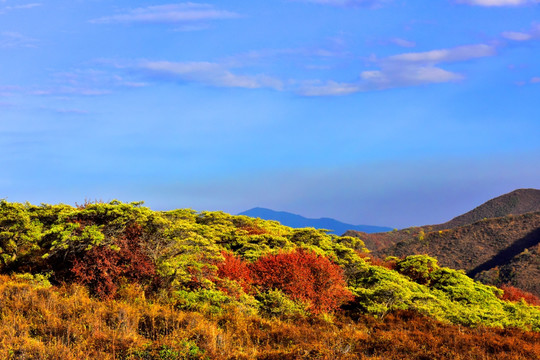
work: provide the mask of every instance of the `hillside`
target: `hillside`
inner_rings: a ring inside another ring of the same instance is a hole
[[[507,284],[527,291],[534,294],[540,294],[540,244],[526,249],[514,257],[509,261],[499,265],[485,269],[479,269],[475,276],[475,278],[484,283],[499,286]]]
[[[470,224],[488,218],[492,218],[503,217],[507,215],[516,215],[540,211],[540,190],[534,189],[518,189],[490,200],[470,211],[442,224],[434,225],[434,229],[438,230],[449,229]]]
[[[492,358],[513,360],[540,357],[540,306],[540,300],[514,291],[506,291],[474,281],[463,273],[439,265],[436,259],[423,254],[381,261],[370,255],[360,239],[333,235],[312,228],[294,229],[275,222],[217,212],[198,212],[188,209],[161,212],[153,211],[136,203],[89,203],[75,208],[67,205],[32,205],[0,201],[0,302],[3,306],[0,321],[0,358],[11,359],[261,359],[476,359],[487,354]]]
[[[376,252],[380,252],[400,242],[421,236],[425,233],[434,231],[451,229],[457,227],[471,224],[486,219],[502,217],[509,215],[518,215],[527,213],[540,211],[540,190],[534,189],[519,189],[490,200],[470,211],[442,224],[418,226],[390,232],[372,233],[359,231],[352,229],[342,234],[345,236],[351,236],[359,238],[363,240],[368,248]]]
[[[513,261],[515,269],[520,269],[519,277],[522,281],[510,282],[527,291],[540,295],[538,287],[538,269],[533,266],[527,266],[517,265],[522,262],[516,257],[523,252],[536,247],[540,242],[540,212],[528,214],[483,220],[472,224],[451,229],[424,232],[387,248],[374,252],[379,256],[405,256],[413,254],[426,254],[438,258],[441,264],[452,268],[465,270],[472,278],[481,272],[507,265]],[[537,253],[531,249],[532,254]]]
[[[323,229],[330,230],[329,233],[338,235],[342,234],[348,230],[354,230],[369,233],[383,232],[393,230],[388,227],[384,227],[368,225],[354,225],[345,223],[329,218],[322,218],[316,219],[306,218],[302,216],[287,212],[280,211],[276,211],[264,208],[257,207],[243,212],[239,214],[256,218],[260,218],[266,220],[274,220],[279,222],[283,225],[295,228],[301,228],[310,227],[318,229]]]

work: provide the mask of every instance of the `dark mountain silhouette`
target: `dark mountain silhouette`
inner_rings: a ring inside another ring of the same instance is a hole
[[[332,231],[330,233],[339,235],[351,229],[367,233],[383,232],[392,230],[392,228],[367,225],[354,225],[348,224],[329,218],[312,219],[308,218],[288,212],[276,211],[264,208],[257,207],[238,214],[268,220],[275,220],[286,226],[294,228],[312,227],[319,229],[327,229]]]

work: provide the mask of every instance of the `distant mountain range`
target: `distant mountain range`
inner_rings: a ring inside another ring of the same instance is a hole
[[[287,212],[273,210],[264,208],[257,207],[238,214],[266,220],[274,220],[278,221],[283,225],[295,228],[311,227],[319,229],[325,229],[330,230],[332,234],[340,235],[349,230],[354,230],[366,233],[374,233],[391,231],[393,228],[367,225],[355,225],[344,223],[334,219],[330,218],[311,219],[295,214]]]

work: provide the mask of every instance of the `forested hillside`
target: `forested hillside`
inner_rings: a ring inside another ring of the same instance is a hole
[[[162,212],[153,211],[137,203],[87,203],[81,206],[20,204],[0,201],[0,301],[2,308],[0,319],[0,358],[15,359],[402,359],[478,359],[483,353],[498,359],[531,359],[540,356],[540,310],[535,297],[510,288],[505,291],[473,281],[462,272],[439,266],[435,258],[419,255],[381,260],[371,255],[361,240],[353,237],[331,235],[315,229],[293,229],[274,222],[217,212],[197,212],[187,209]]]

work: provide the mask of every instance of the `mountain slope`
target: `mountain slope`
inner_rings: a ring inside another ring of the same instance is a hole
[[[392,232],[371,234],[359,232],[354,229],[349,230],[343,235],[361,238],[369,249],[373,251],[381,251],[403,241],[424,236],[423,234],[433,231],[446,230],[475,223],[484,219],[503,217],[509,215],[518,215],[535,212],[540,212],[540,190],[534,189],[518,189],[506,194],[502,195],[486,202],[472,210],[464,214],[460,215],[445,223],[433,225],[426,225],[418,227],[413,227]]]
[[[475,276],[476,279],[484,283],[499,286],[504,284],[508,284],[517,288],[522,289],[534,294],[540,294],[540,244],[526,249],[517,255],[505,264],[478,272]]]
[[[508,215],[518,215],[531,212],[536,212],[540,211],[540,190],[534,189],[518,189],[490,200],[472,210],[453,219],[445,223],[433,226],[438,230],[456,228],[454,227],[470,224],[483,219],[501,217]]]
[[[414,227],[386,233],[368,234],[350,230],[344,234],[362,239],[368,248],[378,256],[405,256],[415,254],[427,254],[437,257],[442,265],[467,271],[468,275],[489,284],[501,285],[508,284],[540,296],[540,255],[539,251],[540,235],[540,190],[532,189],[519,189],[488,201],[474,209],[443,224]]]
[[[523,266],[518,256],[525,251],[530,251],[540,244],[540,212],[514,216],[510,215],[500,218],[487,219],[468,225],[444,230],[432,231],[420,234],[387,248],[374,252],[380,256],[405,256],[415,254],[426,254],[438,258],[442,265],[467,271],[469,276],[474,277],[481,273],[504,266],[520,270],[523,273],[518,276],[525,280],[512,283],[525,290],[540,296],[540,288],[533,283],[529,283],[525,279],[535,278],[538,269],[533,266]],[[513,261],[514,265],[510,265]]]
[[[354,225],[348,224],[329,218],[313,219],[294,214],[288,212],[276,211],[264,208],[257,207],[238,214],[267,220],[275,220],[286,226],[296,228],[311,227],[319,229],[324,229],[333,230],[329,233],[338,234],[342,234],[349,230],[355,230],[370,233],[384,232],[392,230],[392,228],[367,225]]]

